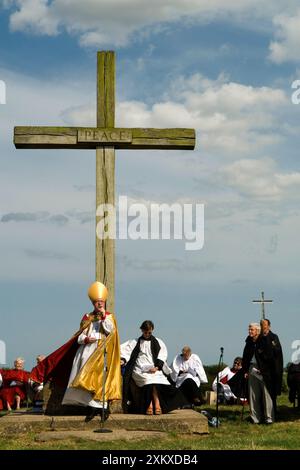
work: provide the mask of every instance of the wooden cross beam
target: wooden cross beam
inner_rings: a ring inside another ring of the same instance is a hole
[[[267,303],[271,303],[274,301],[272,300],[268,300],[264,299],[264,293],[262,290],[261,295],[261,299],[259,300],[254,300],[251,302],[255,303],[259,303],[261,304],[262,312],[262,320],[265,319],[265,311],[264,304]]]
[[[174,149],[193,150],[195,146],[195,129],[179,129],[175,128],[167,129],[143,128],[115,128],[115,53],[111,51],[102,51],[97,53],[97,127],[42,127],[30,126],[14,128],[14,143],[17,149],[62,149],[66,148],[83,149],[96,149],[96,208],[101,204],[111,204],[115,207],[115,149]],[[109,238],[101,239],[96,236],[96,279],[105,284],[109,290],[108,310],[114,311],[114,291],[115,241]],[[99,219],[96,216],[96,227]]]

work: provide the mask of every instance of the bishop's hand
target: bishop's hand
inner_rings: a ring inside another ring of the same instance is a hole
[[[103,306],[100,310],[100,320],[104,320],[106,316],[105,314],[105,310]]]
[[[97,340],[95,337],[87,336],[84,341],[85,344],[95,343]]]

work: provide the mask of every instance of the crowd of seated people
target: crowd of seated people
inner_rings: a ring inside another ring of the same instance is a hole
[[[148,415],[166,413],[174,409],[198,406],[203,403],[203,397],[200,389],[201,385],[208,382],[206,374],[201,360],[197,354],[193,353],[189,346],[184,346],[180,354],[176,354],[170,368],[167,363],[167,348],[163,341],[153,336],[154,324],[147,319],[140,327],[142,332],[141,336],[133,340],[129,340],[121,345],[121,362],[124,374],[123,381],[123,412],[143,413]],[[14,360],[14,366],[10,369],[0,369],[0,411],[5,410],[9,412],[13,410],[20,410],[21,406],[30,402],[34,410],[42,410],[43,396],[43,384],[31,381],[30,372],[24,369],[25,361],[21,356]],[[234,360],[231,367],[227,366],[219,372],[212,383],[212,390],[218,393],[218,402],[231,405],[238,403],[247,404],[249,384],[247,374],[243,368],[243,358],[238,356]],[[291,363],[287,371],[287,383],[289,387],[289,399],[291,403],[300,405],[300,363]],[[268,339],[266,334],[258,336],[274,349],[274,341],[267,343]],[[40,354],[36,359],[38,365],[46,357]]]
[[[202,393],[200,391],[200,385],[208,382],[206,374],[199,356],[192,352],[190,346],[184,346],[180,354],[176,355],[172,363],[165,376],[166,386],[171,384],[177,389],[176,402],[175,406],[187,408],[199,405],[203,403]],[[40,408],[43,401],[43,384],[33,382],[30,378],[30,372],[24,369],[25,360],[19,356],[14,362],[14,367],[10,369],[0,369],[0,410],[6,410],[10,411],[14,409],[18,410],[30,400],[34,410]],[[226,367],[219,375],[219,383],[223,391],[219,395],[225,397],[225,403],[232,403],[232,398],[236,399],[236,397],[230,388],[231,379],[241,368],[241,358],[235,358],[232,368]],[[38,355],[35,362],[38,364],[46,357],[42,355]],[[217,378],[212,385],[213,390],[216,390],[216,386]],[[156,403],[157,413],[160,407]],[[122,345],[123,352],[125,345]],[[169,392],[172,389],[168,387]]]

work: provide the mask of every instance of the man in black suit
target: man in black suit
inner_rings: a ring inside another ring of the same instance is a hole
[[[271,324],[269,319],[264,319],[260,321],[262,334],[267,340],[271,347],[273,351],[273,356],[274,358],[272,374],[273,378],[273,385],[274,387],[272,395],[275,413],[276,411],[276,399],[277,395],[281,395],[282,384],[283,368],[283,356],[282,349],[279,338],[276,334],[271,331]]]

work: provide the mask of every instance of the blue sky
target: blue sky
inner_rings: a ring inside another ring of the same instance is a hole
[[[205,203],[205,243],[202,250],[190,253],[184,249],[184,241],[117,241],[116,312],[122,341],[137,335],[142,321],[149,318],[155,322],[155,333],[165,341],[169,350],[169,360],[188,343],[206,364],[217,362],[220,346],[224,347],[226,363],[242,351],[249,321],[259,320],[259,308],[250,302],[263,291],[275,301],[266,311],[282,341],[286,362],[291,359],[291,343],[300,337],[299,318],[299,188],[300,184],[299,143],[300,106],[291,103],[292,81],[300,78],[300,10],[296,1],[246,0],[235,1],[169,0],[85,0],[6,0],[0,2],[0,79],[6,83],[6,104],[0,104],[0,262],[1,324],[0,339],[6,342],[8,365],[17,354],[25,357],[27,368],[31,367],[37,354],[48,353],[67,340],[76,329],[82,314],[91,308],[85,292],[94,275],[94,242],[95,156],[93,151],[61,150],[15,150],[12,141],[14,125],[95,125],[96,50],[115,50],[117,55],[117,125],[127,127],[191,127],[197,129],[196,151],[117,151],[116,194],[127,195],[132,202],[181,203]]]

